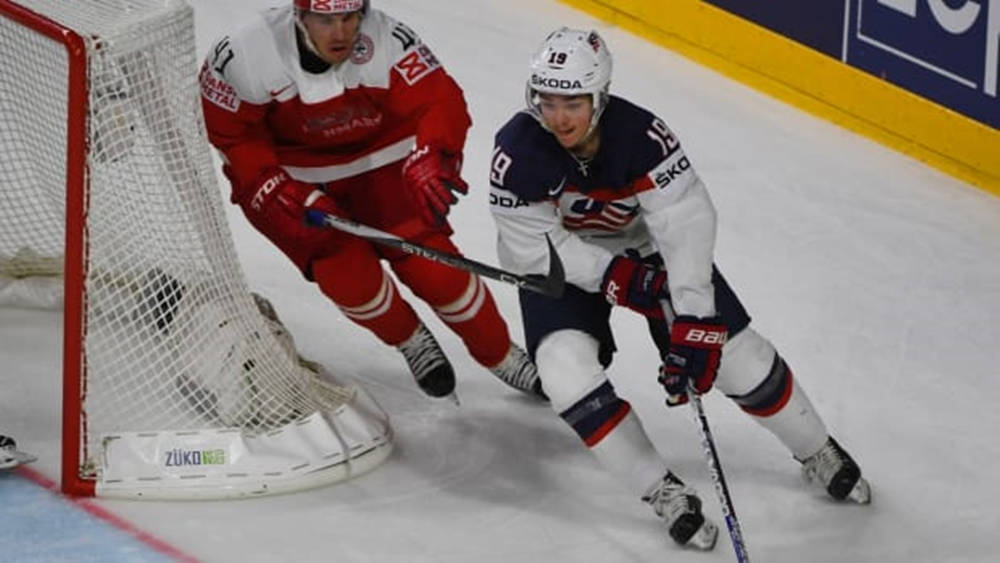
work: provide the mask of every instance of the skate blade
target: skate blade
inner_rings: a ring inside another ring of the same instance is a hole
[[[448,401],[457,407],[461,406],[459,398],[457,393],[453,392],[448,395],[439,398]]]
[[[705,518],[705,521],[695,534],[691,537],[685,545],[689,547],[703,551],[709,551],[713,549],[716,544],[718,535],[718,527],[712,522]]]
[[[37,457],[27,453],[18,451],[16,451],[6,455],[0,459],[0,470],[12,469],[18,466],[33,462],[37,460]]]
[[[860,477],[848,495],[849,499],[859,504],[866,505],[871,503],[871,491],[869,483],[862,477]]]

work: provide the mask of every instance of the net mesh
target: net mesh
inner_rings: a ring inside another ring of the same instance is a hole
[[[192,9],[179,0],[21,0],[17,3],[74,31],[86,42],[88,63],[87,202],[84,232],[68,235],[86,237],[84,357],[79,359],[87,380],[82,403],[86,424],[83,451],[97,452],[96,441],[104,433],[236,427],[255,435],[319,410],[333,409],[350,396],[343,388],[331,387],[302,366],[290,338],[275,319],[267,319],[247,288],[232,245],[201,116]],[[0,19],[0,181],[0,277],[17,278],[60,274],[66,230],[67,48],[12,19]],[[98,465],[84,457],[83,467]]]

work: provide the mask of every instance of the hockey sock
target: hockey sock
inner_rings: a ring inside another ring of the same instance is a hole
[[[338,307],[352,321],[370,330],[385,343],[394,346],[398,345],[414,334],[420,321],[413,309],[399,294],[396,285],[378,262],[358,261],[346,274],[341,260],[322,260],[315,263],[313,269],[315,278],[321,289]]]
[[[559,415],[573,428],[602,464],[612,474],[638,498],[642,497],[652,484],[661,478],[666,465],[651,444],[629,403],[616,395],[610,382],[606,381]]]
[[[787,369],[787,391],[781,394],[782,399],[777,407],[762,409],[756,412],[744,407],[744,410],[750,414],[752,418],[776,436],[791,452],[798,459],[803,459],[813,454],[822,448],[827,438],[827,429],[805,393],[791,375],[791,371]],[[739,398],[735,398],[736,402],[742,406]]]
[[[441,320],[462,339],[471,356],[484,367],[494,367],[504,359],[510,347],[510,338],[506,323],[500,315],[490,291],[478,276],[457,270],[447,265],[410,255],[392,262],[393,269],[402,282],[433,308]],[[443,251],[458,253],[457,249],[444,234],[435,234],[422,240],[422,244]]]

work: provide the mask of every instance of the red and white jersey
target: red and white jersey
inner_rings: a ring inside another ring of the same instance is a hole
[[[370,10],[361,21],[358,39],[350,59],[336,66],[322,65],[315,73],[302,67],[294,10],[290,6],[264,11],[246,26],[218,40],[208,54],[200,75],[204,113],[210,141],[223,154],[227,173],[233,184],[233,199],[238,200],[238,192],[252,185],[266,169],[280,165],[295,179],[313,183],[329,182],[355,176],[405,158],[416,145],[432,144],[452,153],[461,153],[471,121],[461,89],[412,30],[378,10]]]

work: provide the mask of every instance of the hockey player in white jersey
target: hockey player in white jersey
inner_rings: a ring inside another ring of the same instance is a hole
[[[646,316],[651,336],[663,360],[659,378],[670,406],[686,403],[689,381],[700,394],[717,387],[762,426],[770,430],[802,465],[803,473],[835,499],[869,503],[871,492],[856,463],[832,437],[790,369],[769,341],[751,328],[748,314],[713,262],[716,216],[706,188],[668,126],[653,114],[609,92],[613,59],[598,33],[563,28],[549,35],[534,56],[526,89],[527,109],[513,116],[496,134],[491,173],[491,207],[498,229],[498,252],[502,266],[522,274],[542,273],[548,260],[545,236],[550,237],[564,263],[567,287],[564,297],[556,299],[521,291],[520,299],[527,344],[554,410],[574,429],[603,465],[662,518],[671,537],[680,544],[709,550],[715,543],[718,528],[702,515],[699,495],[674,474],[655,450],[629,403],[618,396],[605,373],[616,347],[608,320],[612,306],[623,306]]]

